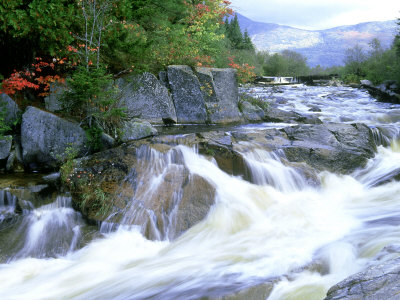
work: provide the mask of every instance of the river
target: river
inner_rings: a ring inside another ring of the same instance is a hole
[[[278,155],[259,149],[243,152],[244,158],[255,178],[251,183],[239,177],[229,175],[219,169],[215,162],[198,154],[195,149],[180,144],[171,150],[189,170],[190,174],[202,177],[216,188],[215,204],[205,219],[174,240],[147,241],[136,226],[121,226],[117,230],[100,233],[94,231],[71,206],[69,195],[59,195],[45,205],[30,204],[23,212],[13,216],[14,201],[12,196],[3,191],[0,195],[0,256],[0,299],[198,299],[204,297],[215,297],[266,282],[271,282],[271,292],[267,299],[323,299],[331,286],[350,275],[372,264],[398,256],[394,251],[379,252],[386,246],[400,244],[400,182],[389,180],[400,171],[400,147],[399,138],[400,106],[377,102],[364,91],[347,87],[311,87],[298,85],[270,88],[249,88],[247,92],[258,97],[266,97],[280,108],[316,116],[325,122],[364,123],[374,129],[382,145],[364,168],[347,175],[324,172],[318,174],[322,184],[318,186],[309,184],[296,170],[284,165]],[[155,174],[149,180],[149,189],[166,168],[177,168],[176,160],[165,158],[167,154],[154,155]],[[244,130],[253,131],[265,128],[288,126],[284,124],[264,123],[239,127]]]

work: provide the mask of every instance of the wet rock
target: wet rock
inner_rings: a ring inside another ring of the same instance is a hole
[[[0,95],[0,108],[2,109],[6,108],[6,113],[5,118],[4,120],[6,124],[10,126],[14,124],[13,123],[17,122],[20,117],[21,113],[22,113],[15,101],[10,98],[7,94],[3,93],[1,94]]]
[[[103,149],[108,149],[114,147],[116,144],[116,142],[114,138],[107,134],[103,132],[102,132],[101,136],[102,146],[103,144]]]
[[[175,105],[177,119],[179,123],[192,123],[203,124],[209,121],[206,110],[205,101],[200,82],[189,66],[181,65],[176,65],[174,66],[168,66],[167,73],[168,71],[168,78],[173,100]]]
[[[121,78],[116,81],[116,84],[120,91],[120,96],[119,105],[125,108],[127,113],[131,117],[136,117],[155,124],[176,123],[177,119],[175,111],[174,105],[166,87],[152,74],[146,72],[139,75],[133,75]]]
[[[361,86],[367,90],[371,95],[379,101],[384,102],[395,103],[399,104],[400,102],[400,91],[394,81],[386,81],[383,83],[377,86],[373,85],[369,80],[361,80]]]
[[[51,184],[58,182],[60,180],[61,176],[60,172],[55,172],[53,173],[52,173],[42,177],[44,181],[48,183],[53,183]]]
[[[208,300],[256,300],[267,299],[271,292],[273,288],[274,284],[273,282],[267,282],[269,283],[264,283],[249,287],[240,290],[240,291],[227,295],[220,297],[215,297],[205,298]]]
[[[81,156],[88,152],[86,135],[84,130],[76,123],[70,122],[55,115],[41,110],[34,107],[28,107],[22,117],[21,136],[21,141],[23,152],[23,157],[24,163],[32,169],[50,169],[59,166],[65,158],[67,148],[71,148],[76,149],[77,154]]]
[[[370,267],[363,271],[349,277],[329,289],[325,300],[335,300],[339,299],[354,300],[358,299],[369,300],[383,299],[388,300],[392,300],[399,299],[400,279],[400,258],[396,258]]]
[[[376,148],[371,130],[365,124],[333,124],[309,125],[304,125],[285,128],[281,130],[287,134],[290,144],[282,147],[289,161],[295,161],[299,162],[303,161],[319,170],[327,170],[340,173],[348,173],[366,164],[367,159],[373,157]]]
[[[13,143],[9,157],[7,158],[6,167],[6,171],[9,172],[24,172],[25,168],[24,167],[22,152],[20,141],[20,136],[14,136]]]
[[[264,120],[268,122],[291,123],[317,124],[322,124],[322,122],[319,118],[312,116],[301,115],[301,114],[291,111],[286,111],[273,107],[269,107],[266,111]]]
[[[157,131],[149,122],[145,121],[131,121],[129,122],[125,122],[122,131],[120,138],[122,142],[126,142],[132,140],[137,140],[146,137],[157,135]]]
[[[178,150],[171,150],[172,146],[155,144],[143,140],[118,147],[84,158],[75,161],[73,169],[67,175],[64,168],[61,176],[65,179],[64,183],[70,187],[73,195],[74,206],[80,210],[87,219],[94,221],[105,221],[110,223],[136,225],[140,226],[142,233],[151,240],[174,239],[203,219],[207,214],[210,208],[214,204],[215,188],[202,178],[196,175],[192,175],[184,165]],[[155,178],[157,178],[157,184],[149,185]]]
[[[241,110],[244,117],[247,121],[253,122],[262,121],[264,118],[265,120],[265,114],[263,110],[259,107],[255,105],[253,105],[247,101],[242,101],[240,104]]]

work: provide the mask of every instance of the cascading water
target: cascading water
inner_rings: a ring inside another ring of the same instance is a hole
[[[200,155],[194,149],[181,145],[163,153],[147,148],[140,149],[142,156],[153,161],[145,176],[135,183],[137,187],[134,197],[138,203],[128,206],[125,216],[127,224],[146,211],[146,207],[140,206],[141,200],[152,196],[166,177],[186,171],[191,176],[201,177],[215,188],[215,203],[205,219],[174,240],[166,238],[150,241],[142,236],[143,229],[136,226],[121,226],[117,230],[104,233],[104,237],[93,241],[81,249],[73,251],[74,238],[70,237],[66,251],[48,260],[27,250],[41,248],[36,244],[27,242],[13,261],[0,265],[0,299],[198,299],[202,297],[215,297],[273,279],[276,283],[268,299],[323,299],[329,287],[349,275],[362,269],[373,262],[373,258],[387,245],[400,244],[400,182],[390,180],[400,167],[400,150],[394,132],[386,135],[392,141],[388,147],[379,146],[376,156],[368,161],[367,167],[345,176],[324,172],[319,174],[320,185],[310,184],[298,170],[284,164],[285,157],[279,151],[271,153],[244,143],[242,154],[251,174],[251,182],[223,172],[214,161]],[[51,212],[48,220],[42,207],[42,215],[30,223],[29,230],[42,232],[56,225],[71,233],[81,221],[64,220],[70,213],[65,211],[67,205],[61,205],[59,213]],[[180,199],[179,189],[171,192],[171,212]],[[168,237],[168,225],[171,219],[164,219],[163,234]],[[393,257],[393,253],[389,253],[379,258],[383,260]],[[54,216],[62,212],[63,216],[54,221]],[[80,234],[76,229],[75,238]],[[30,239],[36,235],[29,233]]]

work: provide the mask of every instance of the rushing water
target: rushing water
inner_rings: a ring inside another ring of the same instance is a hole
[[[57,198],[53,204],[28,211],[20,225],[25,233],[22,244],[7,263],[0,264],[0,299],[196,299],[215,296],[275,279],[275,285],[268,299],[323,299],[330,286],[375,262],[374,258],[385,246],[400,244],[400,182],[391,180],[400,168],[400,146],[397,137],[399,107],[375,102],[365,92],[349,88],[311,87],[282,87],[274,93],[261,89],[253,90],[259,95],[267,94],[281,104],[283,108],[309,112],[311,106],[319,105],[317,114],[325,121],[364,122],[371,126],[383,128],[385,133],[380,137],[387,141],[387,147],[379,146],[376,156],[370,160],[365,168],[346,176],[324,172],[319,174],[321,186],[310,185],[297,171],[282,164],[283,153],[273,153],[257,148],[243,154],[251,173],[252,183],[225,173],[211,160],[196,153],[195,149],[180,145],[171,150],[173,155],[154,155],[153,173],[147,181],[153,185],[166,169],[186,167],[191,174],[203,177],[216,189],[215,203],[206,218],[175,240],[149,241],[142,236],[138,227],[121,227],[116,231],[105,234],[82,248],[76,247],[81,234],[82,220],[69,206],[68,198]],[[10,214],[14,199],[0,196],[0,207],[4,215]],[[255,126],[244,126],[242,130],[256,130],[271,124],[262,124]],[[380,254],[379,260],[390,259],[395,253]],[[61,243],[65,243],[63,251],[49,251]],[[55,246],[49,245],[49,240],[62,240]],[[157,161],[161,157],[174,157],[175,159]],[[42,253],[39,249],[47,249],[48,253]]]

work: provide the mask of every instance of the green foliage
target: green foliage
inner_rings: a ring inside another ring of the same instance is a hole
[[[70,34],[71,31],[75,31],[80,24],[75,22],[78,8],[75,1],[67,0],[50,0],[46,1],[36,0],[3,0],[0,4],[0,39],[3,43],[3,63],[0,71],[4,76],[8,76],[14,69],[19,69],[26,64],[31,62],[35,56],[50,55],[55,56],[65,52],[66,46],[72,42],[73,38]]]
[[[400,82],[400,57],[397,52],[397,37],[392,46],[388,49],[383,49],[379,40],[374,38],[369,44],[370,48],[368,52],[364,51],[361,47],[357,45],[346,52],[347,55],[345,61],[346,64],[342,75],[344,82],[358,83],[362,79],[369,79],[372,83],[377,84],[381,83],[387,80],[392,80]]]
[[[4,134],[11,130],[11,128],[5,121],[5,117],[7,113],[6,109],[5,104],[4,102],[0,102],[0,140],[3,139],[4,139]]]
[[[264,67],[263,65],[264,74],[268,76],[294,76],[309,75],[310,70],[306,63],[306,58],[300,54],[294,51],[289,50],[285,50],[281,53],[276,53],[270,56],[266,56],[264,59]]]
[[[63,163],[60,169],[61,177],[61,181],[66,184],[70,184],[70,177],[73,172],[74,172],[75,164],[74,160],[78,155],[78,149],[72,145],[69,145],[65,150],[64,155],[58,157]]]
[[[81,124],[86,130],[91,147],[95,150],[100,150],[101,146],[101,133],[105,131],[113,136],[125,116],[123,109],[117,107],[117,102],[116,91],[113,86],[113,80],[111,75],[106,73],[106,69],[101,67],[97,68],[88,68],[81,66],[75,70],[67,81],[68,90],[66,91],[61,99],[64,113],[80,120]]]
[[[241,109],[241,102],[246,101],[254,105],[259,107],[264,110],[264,111],[268,109],[269,105],[269,103],[266,98],[253,97],[245,93],[240,93],[239,96],[240,101],[239,102],[239,109]]]

